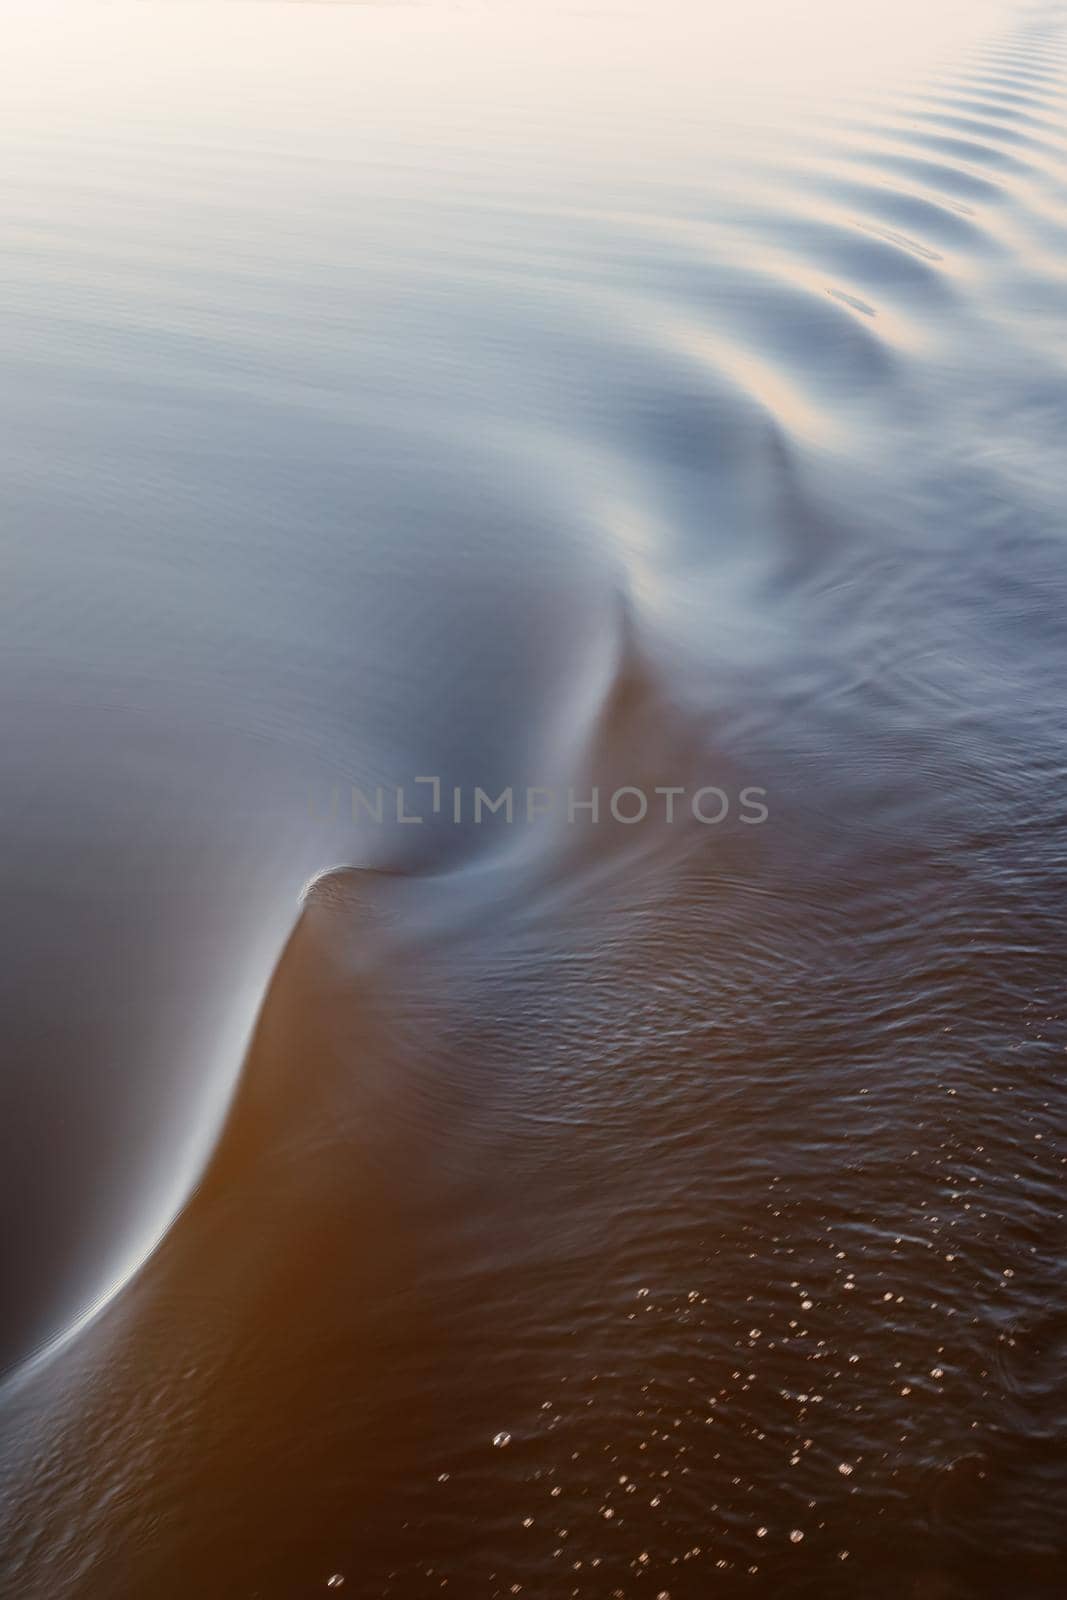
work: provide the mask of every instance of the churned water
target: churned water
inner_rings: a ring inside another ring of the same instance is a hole
[[[297,1600],[308,1595],[801,1600],[1053,1600],[1067,1592],[1067,1302],[1063,1080],[1067,1059],[1067,6],[854,3],[320,4],[257,0],[10,0],[3,10],[0,445],[5,505],[0,672],[5,1313],[0,1327],[3,1591],[24,1600]]]

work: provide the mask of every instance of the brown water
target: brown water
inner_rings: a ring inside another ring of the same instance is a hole
[[[379,1596],[1049,1600],[1067,1593],[1067,1231],[1064,1226],[1067,903],[1067,467],[1067,11],[1061,4],[887,5],[542,7],[18,0],[4,9],[1,453],[6,500],[0,722],[3,738],[4,1314],[0,1329],[0,1586],[5,1594],[113,1600]],[[611,795],[685,790],[672,823],[661,795],[634,824],[611,818]],[[694,817],[690,797],[714,786],[728,806],[721,824]],[[475,787],[516,807],[473,820]],[[527,788],[555,792],[545,815],[527,822]]]

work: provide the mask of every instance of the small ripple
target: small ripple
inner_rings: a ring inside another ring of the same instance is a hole
[[[1035,104],[1058,107],[1060,100],[1059,92],[1039,90],[1019,90],[1004,87],[1002,79],[995,75],[978,72],[965,72],[955,75],[953,81],[962,87],[986,94],[995,102],[1027,109]]]
[[[1002,105],[995,97],[976,91],[973,87],[968,89],[948,83],[942,85],[926,97],[930,103],[961,107],[988,119],[1011,126],[1019,125],[1057,132],[1059,125],[1056,119],[1044,116],[1028,108]]]
[[[1001,201],[1005,194],[1004,187],[984,174],[970,171],[963,167],[889,150],[877,152],[873,157],[884,171],[927,185],[937,192],[951,196],[993,202]],[[865,162],[872,159],[872,152],[864,152],[855,158]],[[850,153],[846,153],[845,159],[849,159]]]
[[[899,250],[912,254],[929,263],[941,263],[945,260],[942,254],[930,247],[895,230],[870,223],[857,221],[856,225]]]
[[[952,297],[951,282],[937,267],[944,258],[930,246],[889,229],[879,229],[877,222],[849,219],[848,223],[810,219],[789,224],[789,240],[803,250],[804,257],[835,273],[846,273],[859,288],[872,288],[891,300],[902,299],[910,309],[925,299],[940,304]]]
[[[995,249],[995,241],[980,224],[972,208],[944,197],[898,187],[873,168],[868,177],[858,179],[849,171],[828,167],[822,171],[805,175],[805,186],[883,223],[904,225],[912,238],[924,236],[947,248],[963,246],[973,255]]]
[[[925,101],[922,105],[908,104],[900,109],[913,121],[947,127],[963,134],[976,135],[986,142],[986,147],[1005,145],[1039,155],[1049,153],[1056,159],[1067,153],[1067,145],[1054,137],[1026,132],[998,120],[977,115],[933,109]]]
[[[1029,170],[1028,164],[988,143],[920,129],[901,128],[877,129],[867,129],[895,142],[918,146],[926,151],[971,165],[987,165],[1006,172],[1024,173]]]

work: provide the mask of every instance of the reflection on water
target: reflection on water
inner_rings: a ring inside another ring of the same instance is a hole
[[[4,1589],[24,1597],[395,1595],[1046,1597],[1067,1585],[1063,1019],[1067,346],[1067,14],[1059,3],[848,8],[530,7],[15,2],[5,16],[2,462],[7,501],[2,646],[5,1315],[0,1330]],[[766,790],[767,822],[546,817],[375,824],[308,799],[412,783],[421,774],[452,790]]]

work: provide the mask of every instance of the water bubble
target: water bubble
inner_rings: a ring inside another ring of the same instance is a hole
[[[789,1538],[792,1543],[798,1543],[802,1541],[804,1537],[803,1530],[795,1529],[790,1532]]]
[[[343,1586],[345,1579],[343,1574],[339,1573],[335,1573],[328,1578],[326,1586],[330,1589],[338,1589]]]
[[[492,1442],[495,1447],[502,1448],[510,1444],[511,1440],[511,1434],[505,1431],[501,1431],[494,1435]]]

